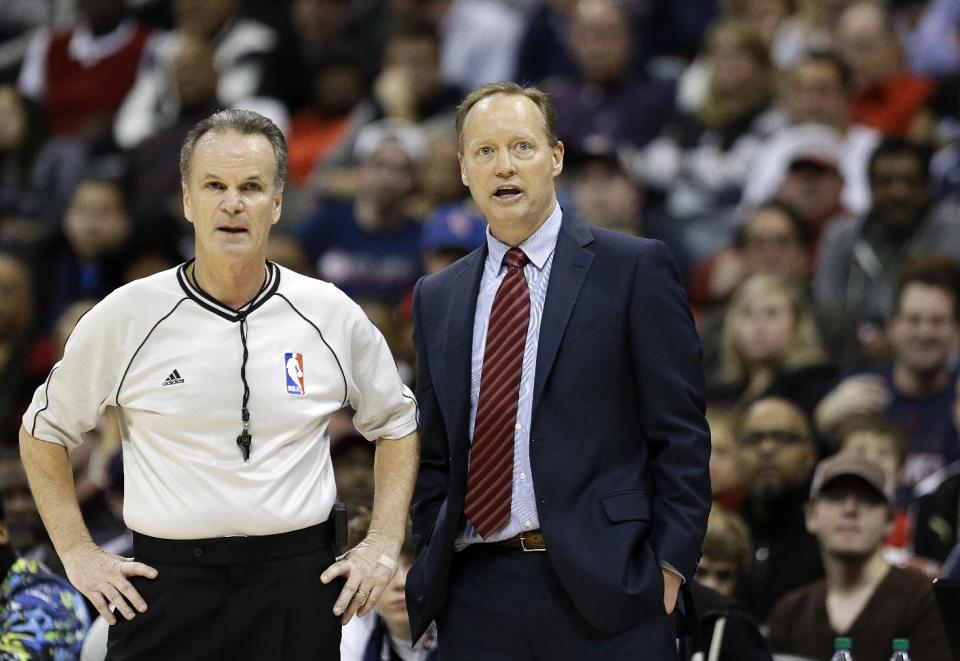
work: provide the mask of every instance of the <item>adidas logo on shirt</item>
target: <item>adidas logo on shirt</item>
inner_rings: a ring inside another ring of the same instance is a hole
[[[167,386],[181,384],[186,381],[180,376],[179,371],[175,369],[167,378],[162,384],[162,386]]]

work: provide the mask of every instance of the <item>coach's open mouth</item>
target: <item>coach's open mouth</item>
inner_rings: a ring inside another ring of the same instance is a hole
[[[519,186],[513,185],[502,185],[497,188],[493,195],[496,199],[506,202],[515,200],[522,196],[523,190]]]

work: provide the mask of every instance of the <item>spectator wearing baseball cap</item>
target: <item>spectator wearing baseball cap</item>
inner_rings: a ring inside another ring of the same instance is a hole
[[[421,240],[421,251],[425,273],[430,274],[445,268],[482,245],[486,236],[486,223],[477,209],[470,203],[443,206],[427,219],[423,228]]]
[[[806,133],[799,133],[800,138],[789,149],[786,169],[775,194],[775,199],[790,206],[806,225],[811,236],[810,248],[811,256],[815,256],[824,230],[831,222],[851,217],[844,203],[843,196],[845,181],[843,169],[843,159],[838,136],[826,127],[811,125]]]
[[[453,204],[442,207],[425,221],[421,237],[420,248],[425,274],[429,275],[449,266],[485,243],[486,237],[486,222],[470,201],[462,204]],[[412,384],[416,356],[412,339],[413,322],[412,317],[413,287],[411,287],[394,311],[394,320],[397,326],[396,341],[392,347],[393,353],[402,377]]]
[[[849,68],[837,56],[827,51],[814,51],[808,53],[781,77],[786,125],[772,132],[757,149],[748,169],[751,175],[746,184],[741,202],[742,208],[750,208],[774,195],[783,178],[789,164],[791,152],[797,142],[809,140],[809,133],[824,131],[832,133],[840,154],[840,167],[844,181],[842,196],[844,206],[852,213],[864,213],[870,206],[870,194],[867,170],[870,155],[881,139],[881,134],[873,129],[853,121],[850,112]]]
[[[417,186],[417,167],[424,154],[425,143],[419,129],[412,125],[397,121],[386,120],[367,125],[358,134],[354,149],[358,164],[356,193],[352,199],[328,202],[303,220],[296,233],[319,277],[336,285],[355,300],[395,305],[421,274],[420,246],[421,225],[406,212]]]
[[[878,465],[859,455],[842,452],[821,462],[814,473],[809,500],[805,512],[807,528],[818,540],[825,570],[825,578],[788,594],[775,606],[769,621],[769,642],[773,652],[813,658],[829,658],[836,636],[850,637],[857,659],[883,659],[889,655],[892,638],[908,638],[911,643],[911,657],[925,661],[948,661],[951,657],[929,580],[920,573],[889,566],[882,556],[883,542],[891,530],[894,498],[894,479]]]

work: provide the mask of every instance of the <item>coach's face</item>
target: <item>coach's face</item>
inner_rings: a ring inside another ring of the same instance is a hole
[[[562,170],[564,152],[562,142],[550,147],[542,113],[532,101],[521,95],[500,93],[481,99],[467,114],[463,127],[460,161],[462,179],[490,226],[494,236],[511,245],[517,245],[534,232],[552,212],[556,204],[554,180]]]
[[[183,205],[186,219],[194,225],[197,255],[211,259],[265,259],[270,227],[278,221],[281,213],[282,192],[275,187],[277,164],[269,140],[261,134],[245,135],[233,131],[211,132],[203,135],[197,143],[191,162],[189,182],[183,184]]]

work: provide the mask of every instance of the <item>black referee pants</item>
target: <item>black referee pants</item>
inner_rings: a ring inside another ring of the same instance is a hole
[[[134,533],[134,551],[136,559],[158,569],[157,579],[132,578],[132,583],[148,604],[148,610],[129,621],[116,612],[117,623],[110,628],[107,657],[108,661],[216,661],[221,660],[282,661],[318,661],[339,660],[341,625],[331,611],[343,583],[339,579],[325,586],[319,576],[334,560],[330,527],[326,524],[278,535],[191,540],[163,540]]]

